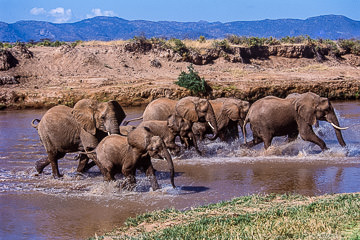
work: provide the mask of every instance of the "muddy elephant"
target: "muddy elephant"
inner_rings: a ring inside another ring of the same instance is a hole
[[[218,134],[219,138],[223,141],[232,141],[239,138],[238,124],[242,127],[244,123],[245,118],[250,106],[249,102],[238,99],[232,98],[217,98],[217,99],[209,101],[215,113],[217,125],[218,125]],[[192,125],[192,130],[197,139],[202,140],[206,134],[212,134],[211,129],[209,125],[205,123],[197,122]]]
[[[178,136],[185,141],[191,140],[192,141],[194,137],[191,130],[191,122],[184,119],[180,117],[176,117],[175,115],[171,115],[167,121],[151,120],[147,121],[143,121],[138,127],[146,127],[156,136],[160,136],[163,140],[167,148],[172,151],[176,155],[180,154],[181,147],[175,143],[175,138]],[[195,141],[194,145],[197,152],[201,154]],[[189,147],[187,142],[185,142],[186,147]]]
[[[55,178],[63,176],[59,173],[58,164],[58,159],[64,157],[66,153],[76,152],[80,151],[78,171],[82,171],[87,168],[86,165],[89,159],[85,152],[94,150],[100,141],[109,134],[119,134],[119,126],[126,116],[124,111],[117,101],[102,102],[100,103],[94,100],[84,99],[76,103],[73,109],[62,105],[56,106],[48,110],[44,115],[41,120],[35,119],[32,122],[33,127],[36,127],[41,141],[44,146],[48,156],[36,162],[36,169],[40,174],[45,167],[51,163],[52,169],[52,173]],[[38,125],[33,124],[38,121]]]
[[[130,125],[127,126],[119,126],[120,135],[125,136],[126,136],[137,127]]]
[[[151,162],[151,157],[165,159],[169,165],[170,173],[170,180],[173,187],[175,188],[174,179],[174,166],[170,155],[162,139],[158,136],[154,136],[150,131],[150,129],[142,127],[137,127],[136,129],[130,132],[128,137],[117,135],[108,136],[101,141],[96,149],[97,158],[96,162],[106,181],[115,180],[114,176],[117,173],[122,173],[126,178],[123,188],[131,190],[135,187],[136,181],[135,177],[136,169],[139,169],[146,173],[151,183],[152,189],[156,190],[160,188],[156,178],[154,169]]]
[[[295,140],[300,132],[301,139],[314,143],[320,147],[323,151],[327,149],[325,142],[316,135],[311,127],[316,123],[317,120],[329,122],[334,128],[339,144],[344,147],[346,145],[340,132],[346,128],[340,128],[338,120],[333,107],[328,99],[321,97],[316,94],[311,92],[306,93],[284,99],[279,98],[272,96],[265,97],[255,102],[250,108],[244,123],[244,128],[249,121],[250,123],[250,127],[253,133],[253,140],[247,143],[245,137],[245,144],[250,147],[263,142],[266,150],[271,144],[273,137],[278,136],[288,136],[289,141]]]
[[[197,97],[186,97],[177,101],[166,98],[160,98],[155,100],[148,104],[142,116],[138,118],[133,119],[126,121],[124,121],[124,125],[126,125],[130,122],[140,120],[146,121],[151,120],[159,120],[166,121],[173,114],[180,117],[184,118],[192,123],[197,122],[204,122],[208,123],[212,130],[213,136],[211,139],[215,139],[217,137],[218,131],[215,114],[211,105],[208,100]]]
[[[177,102],[178,101],[167,98],[159,98],[149,103],[145,109],[141,117],[128,120],[124,121],[123,125],[127,125],[130,122],[142,120],[145,121],[154,120],[167,121],[170,115],[171,115],[175,113],[175,107]]]

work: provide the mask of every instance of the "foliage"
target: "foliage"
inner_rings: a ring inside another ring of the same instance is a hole
[[[207,91],[207,85],[203,77],[201,79],[197,72],[195,72],[192,64],[191,63],[188,67],[188,73],[182,71],[179,76],[177,81],[174,83],[180,86],[189,89],[193,94],[204,93],[208,92]]]
[[[202,43],[206,42],[206,40],[205,36],[200,36],[198,40],[201,44]]]
[[[225,39],[224,39],[220,41],[214,41],[213,43],[213,47],[215,48],[219,48],[226,52],[231,52],[231,48],[229,42]]]
[[[108,237],[127,239],[360,239],[360,195],[356,194],[347,194],[312,197],[285,194],[281,195],[269,194],[271,195],[255,195],[236,198],[230,201],[200,207],[185,211],[170,209],[146,213],[135,218],[129,218],[122,229],[106,235]],[[164,224],[169,222],[173,224]]]
[[[356,55],[360,55],[360,40],[350,39],[343,40],[345,39],[343,39],[338,41],[339,42],[339,46],[343,49],[344,49],[346,53],[351,53]]]
[[[172,50],[173,48],[173,51],[178,53],[183,56],[184,54],[184,53],[188,52],[188,50],[185,44],[179,39],[176,39],[174,38],[168,41],[168,45]]]

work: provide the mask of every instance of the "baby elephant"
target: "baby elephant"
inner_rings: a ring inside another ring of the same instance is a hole
[[[175,189],[174,180],[174,168],[172,159],[163,141],[159,136],[155,136],[150,133],[149,129],[143,128],[137,128],[129,134],[128,138],[120,135],[114,135],[108,136],[101,141],[96,149],[97,160],[97,164],[103,175],[105,181],[115,180],[114,175],[117,173],[121,173],[126,177],[126,181],[123,187],[124,189],[131,190],[135,187],[136,183],[135,174],[137,169],[139,169],[146,173],[150,180],[153,191],[160,188],[155,176],[155,171],[151,162],[151,157],[165,159],[168,163],[170,170],[171,184]],[[135,146],[129,144],[129,137],[130,141],[134,141],[134,137],[140,136],[143,136]]]

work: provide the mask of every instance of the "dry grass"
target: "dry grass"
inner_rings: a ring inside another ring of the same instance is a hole
[[[124,45],[124,44],[129,41],[123,40],[118,40],[114,41],[86,41],[81,43],[82,45],[87,46],[120,46]]]

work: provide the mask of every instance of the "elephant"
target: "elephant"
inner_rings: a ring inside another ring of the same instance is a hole
[[[64,157],[66,153],[76,152],[80,151],[79,159],[79,163],[77,171],[81,172],[88,168],[87,165],[89,158],[86,153],[95,149],[100,141],[109,134],[120,134],[119,130],[119,126],[126,116],[124,111],[117,101],[102,102],[100,103],[94,100],[86,99],[82,99],[71,108],[63,105],[59,105],[51,108],[45,113],[41,120],[35,118],[32,122],[32,126],[37,129],[41,141],[44,146],[48,156],[36,162],[36,169],[40,174],[45,167],[51,163],[53,178],[58,178],[62,177],[58,168],[58,159]],[[36,126],[34,122],[39,122]]]
[[[176,112],[175,111],[175,107],[177,102],[178,101],[167,98],[159,98],[149,103],[145,109],[141,117],[128,120],[125,120],[122,124],[126,126],[130,122],[142,120],[145,121],[154,120],[167,121],[170,115],[171,115]]]
[[[194,145],[197,152],[200,154],[202,153],[199,150],[193,135],[191,129],[191,122],[188,121],[180,117],[176,117],[174,114],[169,117],[167,121],[151,120],[147,121],[143,121],[138,127],[147,127],[153,134],[162,138],[165,144],[168,149],[173,151],[175,155],[179,155],[181,148],[175,142],[176,136],[180,136],[180,139],[184,139],[186,147],[189,147],[188,140],[194,140]]]
[[[141,117],[125,121],[124,120],[124,125],[127,125],[129,122],[141,120],[146,121],[152,120],[156,120],[167,121],[169,116],[173,116],[173,121],[168,121],[170,123],[173,123],[168,126],[175,132],[178,132],[182,127],[178,124],[182,122],[181,118],[185,119],[182,121],[188,121],[192,124],[196,122],[202,121],[203,122],[207,121],[213,132],[212,140],[217,137],[218,131],[215,114],[211,105],[208,100],[195,97],[185,97],[178,101],[165,98],[160,98],[153,101],[149,103]],[[181,136],[181,140],[188,147],[193,144],[199,154],[198,148],[196,142],[190,141],[190,138],[195,139],[194,137],[182,138]]]
[[[125,136],[126,136],[137,127],[130,125],[127,126],[119,126],[120,135]]]
[[[245,145],[251,147],[264,141],[264,148],[267,149],[271,144],[273,137],[278,136],[288,136],[289,141],[292,141],[296,139],[299,133],[303,140],[312,142],[320,147],[322,151],[327,150],[328,149],[324,141],[315,134],[312,127],[316,122],[317,120],[330,122],[329,123],[333,126],[339,143],[343,147],[347,146],[342,136],[341,131],[347,128],[340,128],[338,120],[333,107],[328,99],[311,92],[307,92],[299,95],[295,95],[285,99],[269,96],[256,101],[251,106],[244,122],[243,128],[245,129],[247,123],[250,122],[250,127],[253,133],[253,141],[247,143],[245,138]]]
[[[208,99],[202,99],[198,97],[186,97],[181,99],[176,103],[175,108],[175,113],[176,115],[188,120],[193,123],[198,122],[203,122],[208,124],[212,130],[214,136],[208,137],[211,141],[218,137],[218,124],[216,120],[216,116],[214,112],[213,108]]]
[[[217,98],[217,99],[209,101],[215,113],[217,123],[218,127],[219,138],[223,141],[232,141],[239,138],[238,124],[242,127],[244,123],[245,118],[250,106],[249,102],[234,98]],[[199,140],[203,140],[205,134],[211,134],[211,129],[209,125],[201,122],[197,122],[192,125],[192,130],[194,134]]]
[[[155,171],[151,162],[151,157],[158,158],[162,158],[166,160],[169,166],[170,172],[170,180],[173,187],[175,189],[174,178],[174,166],[170,155],[161,137],[153,135],[148,127],[138,127],[129,133],[128,137],[117,135],[106,136],[99,144],[96,149],[96,163],[103,175],[105,181],[115,180],[114,176],[117,173],[121,173],[127,178],[123,188],[130,190],[134,188],[136,183],[135,174],[137,169],[144,171],[149,178],[151,183],[152,189],[156,190],[160,188],[155,176]]]

